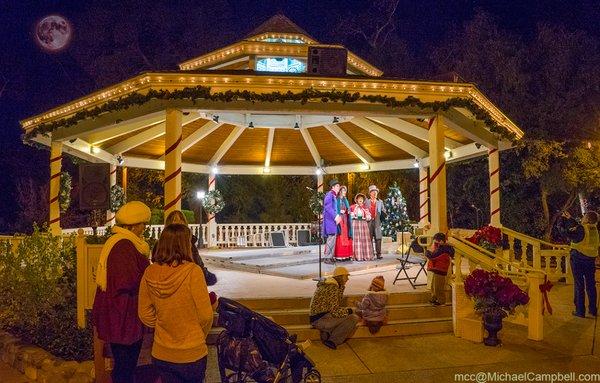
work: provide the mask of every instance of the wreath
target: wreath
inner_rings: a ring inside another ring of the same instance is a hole
[[[125,194],[123,188],[118,185],[113,185],[110,190],[110,208],[111,212],[116,213],[126,202]]]
[[[224,200],[220,191],[218,190],[213,190],[208,192],[205,196],[202,201],[205,211],[210,214],[216,214],[220,212],[225,206]]]
[[[60,212],[66,212],[70,206],[71,202],[72,179],[71,175],[67,172],[61,172],[60,177],[59,202]]]

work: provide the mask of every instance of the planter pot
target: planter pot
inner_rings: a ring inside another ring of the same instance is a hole
[[[501,344],[501,340],[498,338],[497,334],[502,328],[502,319],[503,319],[501,315],[483,315],[483,322],[485,330],[488,332],[488,337],[484,338],[484,344],[488,346],[497,346]]]

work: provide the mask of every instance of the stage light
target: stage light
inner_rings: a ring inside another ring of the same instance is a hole
[[[211,173],[213,174],[217,174],[218,172],[218,168],[215,166],[211,168]]]
[[[252,121],[248,124],[248,128],[250,129],[254,129],[254,126]]]
[[[315,171],[316,176],[317,175],[321,175],[323,174],[323,170],[321,168],[317,168]]]
[[[270,173],[271,171],[272,170],[268,167],[264,167],[263,169],[263,173]]]
[[[294,129],[300,129],[298,122],[296,122],[294,126]]]
[[[213,115],[212,120],[216,123],[220,122],[219,121],[219,116],[217,115]]]
[[[336,116],[334,116],[333,119],[333,123],[335,124],[339,122],[339,118]]]
[[[120,155],[119,154],[116,158],[117,161],[119,165],[123,165],[125,161],[123,157]]]
[[[444,156],[446,160],[449,160],[453,155],[451,150],[447,150],[444,152]]]
[[[91,145],[90,148],[90,153],[97,154],[100,152],[100,148],[99,148],[95,146]]]
[[[413,164],[414,169],[415,168],[419,168],[419,160],[415,158],[415,160]]]
[[[196,198],[200,200],[204,198],[206,194],[204,190],[201,190],[196,192]]]

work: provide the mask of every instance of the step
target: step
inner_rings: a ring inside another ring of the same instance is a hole
[[[274,298],[244,299],[236,300],[241,304],[255,311],[264,312],[262,311],[292,309],[307,309],[310,307],[311,297],[297,297],[293,298]],[[424,304],[428,304],[432,294],[427,290],[416,290],[412,292],[390,293],[388,300],[388,305]],[[359,299],[362,299],[363,295],[348,295],[345,302],[353,302]],[[446,301],[451,303],[451,291],[447,291]]]
[[[415,335],[442,333],[452,332],[452,317],[444,317],[440,318],[413,319],[389,321],[386,325],[382,326],[379,332],[372,336],[366,326],[359,325],[352,337],[353,339],[377,337],[385,337]],[[285,327],[291,335],[296,333],[298,342],[308,339],[315,340],[320,340],[320,332],[309,325],[291,325]],[[206,342],[209,344],[214,344],[218,336],[224,329],[219,327],[213,327],[210,332]]]
[[[387,305],[388,315],[388,320],[393,321],[397,320],[420,319],[447,317],[452,315],[452,307],[450,304],[438,306],[433,306],[428,303],[426,304],[419,303],[417,304]],[[293,325],[309,325],[309,307],[305,308],[280,310],[270,310],[262,311],[259,313],[269,318],[277,323],[284,326]],[[217,324],[218,315],[216,313],[213,322]]]

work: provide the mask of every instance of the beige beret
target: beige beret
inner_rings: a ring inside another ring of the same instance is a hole
[[[142,202],[138,201],[131,201],[122,206],[116,213],[116,219],[117,223],[125,225],[132,225],[140,223],[146,223],[150,221],[151,215],[151,211],[149,207]]]

